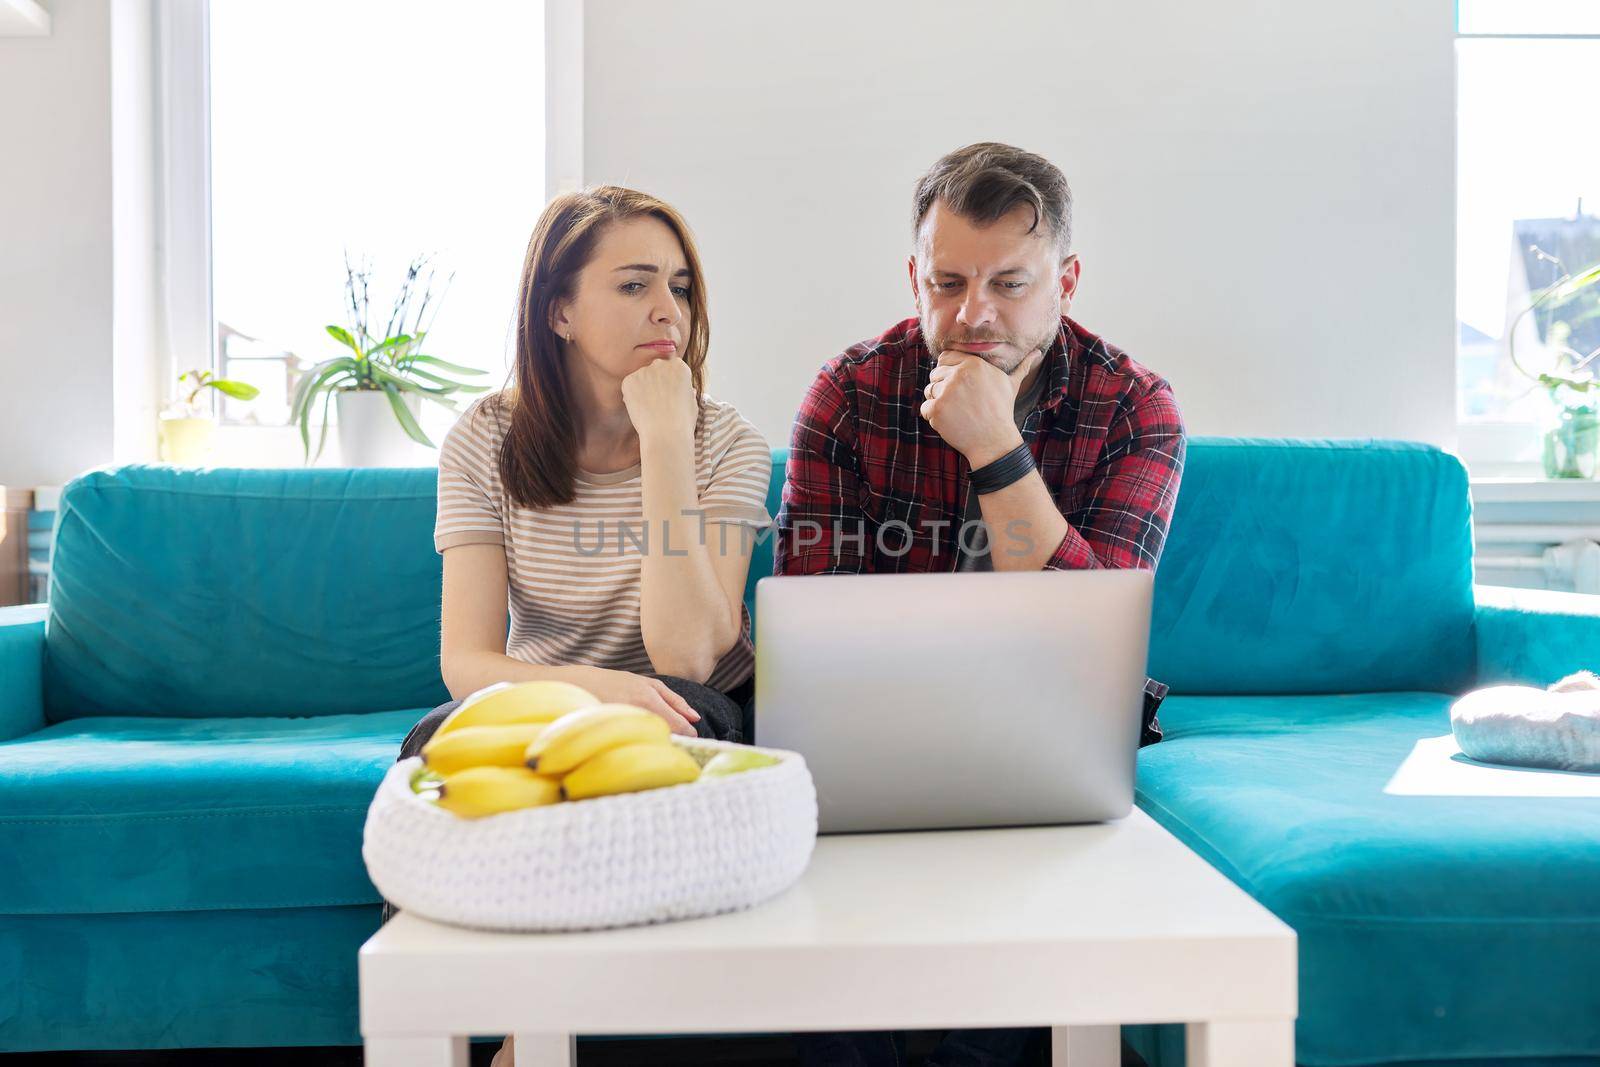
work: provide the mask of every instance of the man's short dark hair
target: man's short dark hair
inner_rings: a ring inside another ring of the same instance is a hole
[[[941,200],[955,213],[981,225],[991,225],[1021,204],[1032,208],[1035,217],[1029,233],[1042,229],[1052,237],[1064,256],[1071,248],[1072,224],[1072,195],[1063,171],[1041,156],[1002,143],[982,142],[965,146],[943,156],[918,181],[914,198],[913,239],[917,241],[923,221],[935,202]]]

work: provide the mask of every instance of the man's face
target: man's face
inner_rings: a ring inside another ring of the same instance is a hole
[[[1033,351],[1046,349],[1054,338],[1078,282],[1079,268],[1076,256],[1062,256],[1044,228],[1028,233],[1035,217],[1030,207],[1022,204],[992,224],[984,227],[951,211],[942,201],[936,201],[924,219],[909,269],[918,312],[930,352],[936,356],[946,351],[972,352],[1009,374]]]

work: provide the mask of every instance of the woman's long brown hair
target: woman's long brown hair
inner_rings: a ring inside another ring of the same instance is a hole
[[[683,357],[690,368],[697,402],[702,395],[709,330],[704,274],[688,225],[673,208],[649,194],[615,186],[602,186],[557,196],[542,213],[528,244],[520,283],[514,385],[498,397],[499,414],[510,418],[498,459],[502,484],[515,504],[527,507],[545,507],[570,502],[575,496],[576,454],[582,431],[581,415],[572,399],[570,370],[551,322],[553,306],[574,296],[580,272],[591,259],[605,225],[637,217],[655,217],[672,229],[681,243],[691,277],[689,286],[690,324]]]

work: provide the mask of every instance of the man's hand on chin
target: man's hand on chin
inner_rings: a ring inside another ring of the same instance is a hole
[[[980,356],[954,348],[941,352],[924,393],[920,413],[946,442],[964,455],[973,469],[980,468],[1013,450],[1023,440],[1014,420],[1014,405],[1022,384],[1043,359],[1042,350],[1033,350],[1008,374]]]

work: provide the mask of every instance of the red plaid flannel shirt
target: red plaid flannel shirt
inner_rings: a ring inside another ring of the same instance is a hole
[[[958,537],[971,489],[966,459],[942,440],[919,412],[936,358],[924,344],[920,323],[913,317],[827,362],[810,388],[794,423],[775,546],[775,570],[781,574],[954,572],[961,558]],[[1176,501],[1185,453],[1185,428],[1168,382],[1065,316],[1040,368],[1047,380],[1040,404],[1027,418],[1021,433],[1070,528],[1046,566],[1053,569],[1156,568]],[[1154,712],[1168,687],[1151,679],[1146,685],[1144,744],[1160,738]]]

